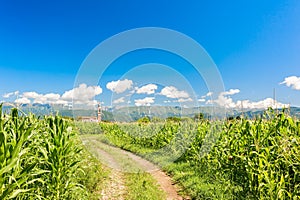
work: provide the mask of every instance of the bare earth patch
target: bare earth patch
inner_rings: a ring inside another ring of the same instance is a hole
[[[121,149],[116,147],[111,146],[97,140],[97,136],[83,136],[82,139],[83,142],[94,155],[104,164],[110,167],[112,171],[109,179],[105,187],[101,193],[102,199],[118,199],[122,200],[126,194],[126,189],[124,185],[124,181],[122,177],[124,172],[135,172],[142,171],[150,173],[157,182],[162,190],[166,193],[166,200],[180,200],[187,199],[180,196],[177,192],[176,188],[172,182],[171,178],[168,176],[156,166],[152,163],[134,154]]]
[[[123,176],[121,172],[114,170],[110,173],[109,180],[106,182],[105,187],[101,192],[101,200],[123,200],[126,193],[125,187],[124,184]]]

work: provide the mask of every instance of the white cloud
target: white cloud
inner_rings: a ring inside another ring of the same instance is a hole
[[[288,77],[286,77],[284,81],[279,84],[284,84],[289,87],[292,87],[292,89],[299,90],[300,90],[300,77],[292,76]]]
[[[42,104],[47,104],[48,103],[47,98],[46,98],[42,95],[38,97],[33,100],[33,103]]]
[[[102,93],[102,88],[98,86],[88,86],[85,84],[80,84],[79,87],[71,89],[72,90],[67,91],[62,95],[61,99],[64,100],[69,101],[73,100],[75,104],[83,104],[88,103],[96,96]]]
[[[232,98],[227,96],[237,94],[241,91],[238,89],[231,89],[228,91],[222,92],[218,97],[218,99],[212,100],[208,100],[207,103],[208,104],[216,103],[217,105],[228,108],[235,108],[236,106],[236,105]]]
[[[149,84],[147,85],[140,87],[142,88],[137,88],[136,91],[137,94],[154,94],[156,89],[158,88],[157,85],[153,84]]]
[[[267,98],[265,99],[260,101],[254,102],[248,101],[250,100],[237,101],[236,103],[236,107],[242,109],[240,108],[247,109],[265,109],[270,107],[275,108],[286,108],[290,105],[286,104],[284,104],[277,101],[273,102],[275,101],[271,98]]]
[[[238,89],[231,89],[228,91],[223,92],[220,94],[224,96],[228,95],[232,95],[240,93],[240,90]]]
[[[201,99],[203,99],[207,97],[211,97],[213,94],[213,92],[209,92],[205,95],[201,96]]]
[[[8,98],[14,95],[17,96],[19,93],[19,91],[17,91],[13,92],[7,93],[3,95],[3,98]]]
[[[179,91],[176,87],[172,86],[168,86],[164,87],[161,91],[160,94],[165,96],[169,98],[189,98],[189,94],[185,91]]]
[[[218,99],[212,101],[215,103],[220,106],[228,108],[234,108],[235,106],[235,104],[232,98],[231,97],[227,97],[227,96],[221,93],[218,97]],[[211,103],[211,100],[207,101],[210,103]]]
[[[198,102],[203,102],[207,101],[203,98],[200,98],[199,100],[198,98]]]
[[[14,94],[15,93],[11,92],[10,93],[6,93],[1,97],[5,98],[8,98]]]
[[[34,99],[33,103],[44,104],[55,104],[64,105],[68,105],[69,102],[65,100],[62,100],[60,95],[58,94],[53,93],[49,93],[44,95],[40,94],[37,98]]]
[[[210,99],[206,101],[205,104],[211,105],[215,102],[214,101]]]
[[[57,101],[52,102],[53,104],[64,105],[68,105],[70,102],[64,100],[58,99],[60,100],[55,100]]]
[[[153,97],[146,97],[142,99],[135,99],[134,102],[135,100],[135,105],[138,106],[150,106],[153,102],[154,104],[154,100],[155,98]]]
[[[24,104],[28,104],[32,102],[27,98],[25,97],[21,97],[23,98],[19,98],[14,101],[15,103]]]
[[[33,99],[33,103],[44,104],[64,104],[64,105],[68,103],[69,102],[59,99],[62,97],[58,94],[52,93],[45,94],[41,94],[34,92],[25,92],[20,96],[24,97],[22,98]]]
[[[114,104],[117,104],[125,102],[125,101],[124,97],[120,97],[122,98],[119,98],[113,101]]]
[[[106,86],[106,88],[116,93],[122,93],[126,91],[127,90],[132,88],[133,82],[134,81],[126,79],[124,80],[112,81],[107,83]]]
[[[95,100],[88,100],[90,101],[86,101],[85,104],[86,105],[90,107],[91,106],[92,107],[97,105],[99,103]]]
[[[60,99],[60,95],[59,94],[51,93],[47,93],[49,94],[45,94],[44,97],[49,100],[55,101]]]
[[[89,106],[93,106],[97,104],[97,100],[94,100],[95,96],[96,96],[102,93],[102,88],[98,86],[88,86],[85,84],[80,84],[78,88],[74,88],[63,93],[63,95],[58,94],[54,93],[40,94],[36,92],[31,91],[29,92],[25,92],[19,96],[23,97],[18,99],[14,102],[19,103],[30,103],[47,104],[68,105],[73,102],[76,104],[81,104]],[[16,93],[15,91],[14,94]]]
[[[21,95],[26,98],[30,98],[34,99],[39,97],[42,96],[42,95],[35,92],[25,92]]]
[[[211,92],[209,92],[205,95],[208,97],[212,96],[213,93]]]
[[[211,104],[215,103],[220,106],[227,108],[234,109],[265,109],[269,107],[275,108],[279,108],[288,107],[288,104],[284,104],[277,101],[273,102],[275,101],[271,98],[267,98],[263,100],[255,102],[248,100],[240,100],[235,102],[232,98],[227,95],[233,95],[238,93],[241,91],[238,89],[231,89],[231,90],[223,92],[218,96],[218,99],[213,100],[209,100],[205,103],[207,104]]]
[[[189,102],[194,101],[190,98],[183,99],[185,98],[180,98],[180,100],[179,98],[177,102],[181,103],[185,102]]]

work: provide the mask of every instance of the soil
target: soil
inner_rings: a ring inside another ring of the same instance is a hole
[[[130,152],[109,145],[97,140],[97,136],[83,136],[82,139],[83,142],[91,152],[95,156],[104,164],[111,168],[111,173],[109,179],[106,184],[105,188],[102,190],[101,195],[103,200],[110,199],[115,199],[122,200],[126,194],[126,189],[124,185],[123,174],[125,172],[138,172],[142,171],[150,173],[157,182],[162,190],[164,191],[168,200],[177,200],[190,199],[188,198],[184,198],[178,194],[177,189],[169,176],[168,176],[160,169],[152,163]]]

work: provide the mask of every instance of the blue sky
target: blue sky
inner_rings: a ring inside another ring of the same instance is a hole
[[[47,99],[53,101],[67,101],[72,91],[78,70],[85,58],[99,43],[112,36],[126,30],[143,27],[161,27],[176,30],[192,38],[202,45],[214,61],[220,71],[226,91],[213,101],[233,108],[237,106],[239,101],[244,101],[244,105],[259,106],[273,97],[273,91],[275,87],[278,104],[288,104],[300,106],[300,2],[296,0],[285,0],[213,1],[162,1],[158,0],[148,1],[133,0],[129,1],[122,1],[110,0],[66,1],[0,0],[0,70],[1,74],[0,101],[15,101],[17,97],[9,94],[18,90],[18,98],[38,102]],[[174,55],[166,52],[151,50],[133,52],[119,58],[106,70],[99,83],[98,87],[86,85],[77,93],[97,90],[94,94],[86,94],[86,98],[94,98],[103,101],[105,105],[110,105],[114,101],[132,93],[130,103],[145,102],[151,104],[167,102],[179,103],[180,95],[175,98],[168,96],[167,92],[188,92],[190,97],[182,96],[184,101],[193,96],[187,90],[189,86],[182,84],[175,85],[172,81],[172,76],[166,71],[158,74],[153,83],[164,76],[170,85],[158,85],[153,94],[146,93],[137,94],[138,89],[152,82],[145,83],[139,82],[138,79],[147,78],[148,72],[127,73],[130,69],[142,64],[154,62],[164,64],[179,71],[188,81],[195,93],[198,103],[207,105],[211,99],[206,96],[208,91],[202,78],[198,77],[187,63]],[[108,82],[129,79],[127,93],[119,93],[114,95],[115,99],[111,99],[111,91],[107,86]],[[174,74],[174,81],[178,75]],[[165,93],[161,92],[166,87]]]

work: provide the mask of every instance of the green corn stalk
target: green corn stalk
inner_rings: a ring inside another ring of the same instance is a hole
[[[17,109],[12,109],[10,114],[2,114],[2,105],[0,105],[0,199],[79,199],[83,199],[87,197],[84,187],[80,184],[76,176],[81,170],[79,165],[81,149],[75,141],[75,132],[71,130],[71,125],[66,121],[58,117],[47,117],[44,119],[40,119],[30,114],[27,116],[20,116]]]
[[[34,196],[35,198],[39,197],[34,193],[33,185],[37,182],[43,181],[37,176],[40,174],[44,172],[44,171],[38,169],[37,166],[38,160],[34,158],[29,159],[27,158],[30,154],[30,146],[29,141],[38,125],[38,124],[32,116],[28,117],[19,117],[17,109],[12,109],[10,115],[3,116],[2,109],[2,105],[0,105],[0,199],[20,199],[26,196]]]

